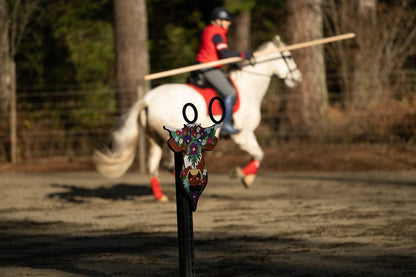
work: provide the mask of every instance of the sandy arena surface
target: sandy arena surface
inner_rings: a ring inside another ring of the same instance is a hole
[[[416,276],[416,170],[399,172],[335,173],[282,173],[264,172],[258,175],[252,189],[245,189],[238,180],[232,180],[224,173],[211,173],[208,185],[201,198],[194,216],[195,258],[197,276]],[[178,276],[178,258],[175,201],[155,204],[146,176],[131,172],[119,179],[108,180],[93,171],[79,172],[0,173],[0,276]],[[163,190],[174,201],[174,178],[164,171],[161,177]]]

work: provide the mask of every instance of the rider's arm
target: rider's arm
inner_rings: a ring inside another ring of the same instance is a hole
[[[252,54],[247,52],[249,51],[241,52],[233,51],[229,49],[227,43],[226,44],[221,36],[222,35],[217,34],[215,35],[214,35],[212,39],[214,44],[215,44],[216,49],[218,52],[221,59],[233,57],[249,58],[248,55],[250,55]]]

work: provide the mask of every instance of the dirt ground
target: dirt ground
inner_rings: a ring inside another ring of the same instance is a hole
[[[208,154],[207,165],[210,172],[208,186],[202,195],[194,215],[195,261],[197,276],[416,276],[416,151],[407,147],[365,146],[325,147],[288,145],[283,149],[267,150],[265,160],[252,188],[246,190],[238,180],[229,178],[227,172],[232,166],[244,164],[248,159],[240,155],[224,152]],[[7,164],[0,164],[0,276],[178,276],[178,259],[174,179],[170,173],[161,171],[162,188],[172,201],[165,203],[154,203],[147,176],[131,171],[123,177],[113,180],[106,179],[94,171],[88,158],[69,162],[64,158],[59,158],[24,162],[14,166]]]

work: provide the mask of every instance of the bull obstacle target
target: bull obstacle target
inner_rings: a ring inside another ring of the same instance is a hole
[[[193,220],[193,214],[196,210],[198,201],[208,182],[208,172],[205,163],[205,151],[213,150],[217,144],[216,130],[221,127],[225,116],[225,107],[223,101],[218,97],[213,97],[209,104],[209,116],[214,123],[211,127],[204,128],[199,124],[195,123],[198,117],[198,113],[196,108],[191,102],[184,105],[182,112],[184,119],[187,123],[180,129],[164,126],[164,129],[169,132],[170,137],[167,143],[174,153],[177,214],[178,247],[179,259],[180,276],[195,276],[194,251]],[[216,100],[219,101],[223,111],[221,118],[217,121],[212,114],[212,105]],[[187,107],[191,107],[194,113],[194,118],[190,121],[186,114]]]

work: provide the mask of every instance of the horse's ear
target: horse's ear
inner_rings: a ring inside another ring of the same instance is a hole
[[[276,35],[273,40],[273,42],[276,46],[280,47],[282,44],[282,43],[281,39],[279,35]]]

